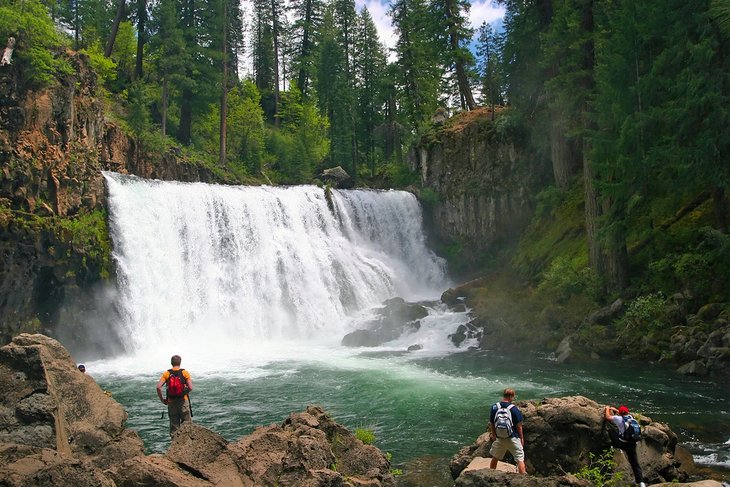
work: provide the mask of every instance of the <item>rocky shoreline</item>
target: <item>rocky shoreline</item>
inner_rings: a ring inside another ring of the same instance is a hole
[[[388,457],[377,448],[364,443],[316,405],[288,416],[281,423],[258,427],[253,433],[231,443],[212,431],[194,423],[186,423],[173,438],[167,453],[146,455],[140,436],[125,426],[127,412],[89,376],[79,373],[70,354],[57,340],[41,335],[22,334],[0,349],[0,486],[74,485],[81,486],[115,486],[166,485],[170,486],[391,487],[398,485]],[[609,446],[602,421],[603,406],[586,397],[547,398],[540,402],[517,402],[525,417],[527,477],[483,468],[489,445],[488,435],[482,435],[471,445],[461,448],[449,465],[456,486],[521,485],[549,486],[556,485],[588,486],[593,484],[564,473],[575,472],[589,464],[591,455],[601,454]],[[677,437],[667,425],[641,417],[645,437],[637,451],[647,479],[654,483],[698,480],[691,455],[677,443]],[[630,469],[621,452],[615,452],[616,471],[630,479]],[[708,487],[721,485],[716,482],[699,484]]]

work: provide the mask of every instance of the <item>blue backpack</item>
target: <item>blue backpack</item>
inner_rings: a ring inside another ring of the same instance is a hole
[[[631,442],[635,443],[641,440],[642,435],[640,425],[637,420],[630,415],[626,415],[623,417],[624,427],[624,431],[622,435],[622,439],[627,442]]]

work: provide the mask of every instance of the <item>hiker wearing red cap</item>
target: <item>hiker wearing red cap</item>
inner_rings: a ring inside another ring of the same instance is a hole
[[[630,415],[628,407],[622,405],[617,409],[610,406],[606,406],[604,413],[605,420],[610,422],[616,426],[616,429],[610,427],[608,431],[611,441],[613,447],[624,451],[628,459],[635,477],[635,483],[642,487],[646,487],[643,481],[643,474],[638,460],[637,451],[637,442],[640,438],[640,428],[637,421]]]

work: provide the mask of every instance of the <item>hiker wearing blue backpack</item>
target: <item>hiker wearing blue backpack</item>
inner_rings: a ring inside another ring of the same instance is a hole
[[[494,404],[491,409],[489,426],[490,432],[490,438],[493,442],[490,451],[491,459],[490,468],[495,469],[499,460],[503,459],[504,455],[509,451],[517,463],[519,474],[525,474],[524,438],[522,425],[523,415],[517,406],[512,403],[516,395],[514,389],[506,388],[503,393],[503,400]]]
[[[610,406],[606,406],[604,413],[605,420],[610,422],[616,426],[616,429],[612,428],[608,429],[609,436],[613,447],[624,451],[628,459],[635,477],[635,483],[642,487],[646,487],[643,481],[643,474],[638,460],[637,451],[637,443],[641,438],[641,429],[637,420],[630,415],[628,407],[622,405],[617,409]]]
[[[157,394],[161,402],[167,405],[170,425],[170,436],[173,436],[181,424],[187,421],[191,421],[192,415],[188,393],[193,390],[191,375],[186,370],[181,368],[181,358],[178,354],[171,357],[172,368],[165,371],[161,376],[157,384]],[[166,393],[163,399],[162,386],[166,385]]]

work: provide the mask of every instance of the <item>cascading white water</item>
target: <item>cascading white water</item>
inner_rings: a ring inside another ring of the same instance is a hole
[[[400,191],[332,190],[333,211],[329,209],[324,190],[313,185],[284,188],[219,186],[206,184],[151,181],[107,172],[111,229],[118,272],[119,306],[129,352],[155,348],[163,336],[168,341],[178,336],[218,349],[242,349],[265,341],[312,340],[338,342],[360,313],[396,295],[411,301],[436,297],[448,286],[444,262],[425,246],[420,206],[412,194]]]

